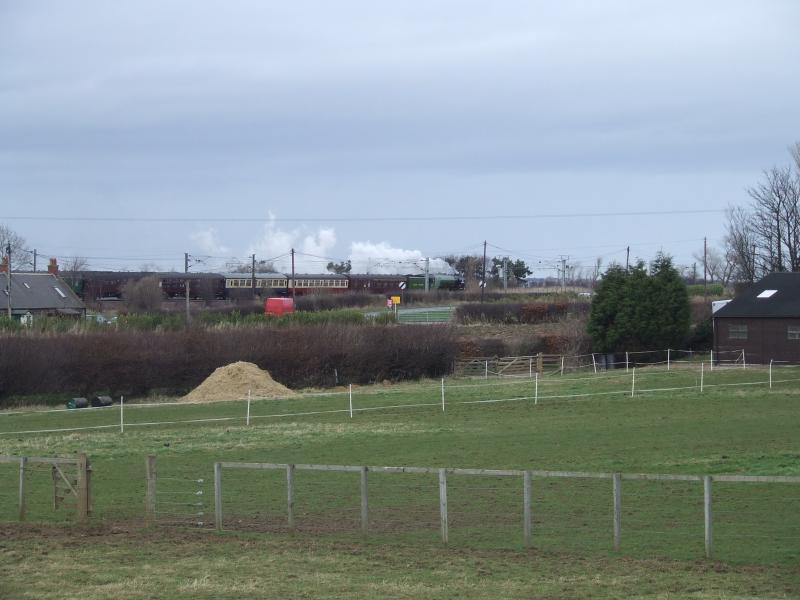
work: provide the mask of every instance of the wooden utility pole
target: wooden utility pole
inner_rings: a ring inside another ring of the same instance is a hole
[[[630,246],[627,246],[626,249],[626,271],[630,270],[629,269],[629,264],[630,250]]]
[[[291,250],[291,288],[292,286],[291,295],[293,300],[295,297],[295,287],[296,289],[295,280],[295,251],[293,247]]]
[[[707,239],[708,238],[704,237],[704,253],[703,257],[704,267],[704,298],[707,303],[708,297],[707,276],[708,272],[707,265]]]
[[[185,304],[186,324],[188,325],[191,319],[190,310],[190,281],[187,275],[185,279]],[[189,270],[189,254],[184,252],[184,258],[185,274],[188,274]]]
[[[486,285],[486,261],[487,243],[488,242],[484,241],[483,248],[483,265],[482,270],[481,293],[481,304],[484,300],[484,293]]]
[[[13,319],[12,318],[12,300],[11,296],[12,292],[11,287],[11,255],[12,253],[10,243],[8,243],[6,248],[7,264],[6,276],[7,282],[7,315],[9,320]]]
[[[256,256],[254,253],[251,257],[251,274],[252,290],[253,296],[255,299],[256,295],[256,271],[255,262]]]
[[[33,272],[35,273],[37,270],[37,249],[34,249],[33,252]]]

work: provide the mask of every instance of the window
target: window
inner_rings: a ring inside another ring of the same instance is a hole
[[[748,340],[748,329],[747,325],[729,325],[728,330],[728,338],[733,339]]]
[[[61,290],[57,287],[54,287],[54,289],[59,296],[63,299],[64,298],[66,298],[66,294]]]
[[[757,295],[757,298],[764,299],[772,297],[778,290],[770,289],[768,289],[763,291]]]
[[[800,326],[791,326],[791,325],[787,327],[787,340],[800,340]]]

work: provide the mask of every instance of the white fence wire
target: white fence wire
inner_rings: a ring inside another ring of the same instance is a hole
[[[495,378],[443,378],[436,383],[388,388],[379,385],[353,388],[352,384],[346,391],[313,392],[266,399],[253,397],[199,403],[171,402],[127,402],[121,397],[117,406],[76,409],[39,409],[0,411],[0,436],[47,434],[86,431],[103,431],[124,433],[126,428],[203,424],[239,423],[250,425],[265,420],[270,420],[342,415],[352,419],[358,414],[380,411],[394,412],[412,409],[434,409],[442,412],[462,406],[518,402],[530,402],[535,405],[556,401],[582,401],[606,397],[636,397],[651,394],[693,391],[700,394],[712,388],[749,388],[761,386],[772,389],[774,385],[798,382],[800,378],[789,376],[791,370],[799,369],[800,365],[771,361],[769,365],[740,368],[711,370],[711,364],[690,362],[672,363],[669,370],[658,365],[627,369],[606,369],[585,373],[541,375],[534,371],[527,377],[508,375]],[[47,415],[53,416],[60,426],[25,427],[26,422],[33,424],[40,418],[52,423]],[[404,397],[398,402],[385,401],[396,395]],[[733,361],[729,365],[746,364]],[[171,413],[166,419],[163,411]]]

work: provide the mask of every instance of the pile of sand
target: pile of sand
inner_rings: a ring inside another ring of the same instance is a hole
[[[201,384],[181,400],[189,402],[206,402],[222,400],[236,400],[247,398],[249,391],[253,398],[273,398],[296,395],[293,391],[279,383],[275,382],[268,371],[260,369],[256,364],[240,361],[218,368]]]

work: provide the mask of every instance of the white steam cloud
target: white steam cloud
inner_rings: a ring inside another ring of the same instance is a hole
[[[206,229],[193,232],[189,237],[197,246],[205,254],[214,256],[229,253],[229,248],[222,244],[219,240],[218,232],[215,228],[211,227]]]
[[[270,213],[270,219],[264,226],[262,236],[248,248],[247,254],[255,254],[259,260],[267,260],[273,257],[281,257],[273,260],[274,267],[280,272],[289,272],[291,268],[291,256],[286,256],[292,247],[296,250],[295,265],[295,271],[299,273],[325,273],[330,254],[336,244],[336,236],[333,228],[320,228],[315,232],[309,233],[306,228],[299,228],[288,231],[279,229],[276,225],[274,215]]]
[[[393,247],[387,242],[374,243],[367,241],[365,242],[352,242],[349,259],[352,264],[351,273],[389,274],[406,274],[423,273],[425,268],[425,257],[421,251]],[[444,260],[436,258],[430,258],[429,273],[451,273],[452,269]]]

